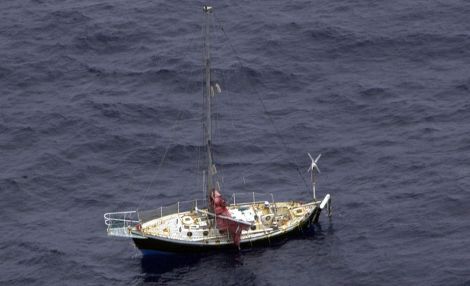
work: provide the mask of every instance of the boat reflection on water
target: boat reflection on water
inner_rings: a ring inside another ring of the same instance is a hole
[[[187,267],[196,264],[204,255],[200,255],[196,254],[192,255],[181,255],[161,252],[155,251],[146,251],[142,257],[141,262],[142,272],[147,273],[151,273],[156,274],[163,273],[179,268]]]
[[[143,282],[161,282],[165,273],[169,273],[173,272],[182,273],[187,272],[190,268],[198,263],[203,256],[204,255],[183,255],[171,254],[162,252],[154,251],[145,251],[141,259],[141,267]]]
[[[153,252],[146,252],[141,259],[141,268],[142,274],[141,278],[143,283],[153,283],[164,284],[166,280],[174,281],[175,279],[179,279],[187,273],[196,268],[201,268],[200,264],[204,264],[204,268],[223,269],[230,269],[232,270],[238,266],[243,265],[243,254],[237,251],[220,252],[216,252],[201,254],[182,255],[176,254],[170,254],[151,251]]]

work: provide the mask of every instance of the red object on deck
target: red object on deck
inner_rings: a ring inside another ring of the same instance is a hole
[[[248,226],[224,218],[216,217],[216,224],[217,228],[221,231],[228,231],[233,239],[234,244],[238,246],[240,245],[241,234],[242,230],[248,229]],[[227,209],[225,201],[222,196],[218,191],[214,189],[211,194],[211,198],[214,209],[215,214],[218,216],[222,216],[231,217],[230,211]]]

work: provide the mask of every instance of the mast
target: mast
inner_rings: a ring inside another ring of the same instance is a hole
[[[211,213],[213,207],[210,203],[210,199],[212,191],[214,187],[213,178],[215,174],[215,166],[213,166],[212,143],[212,136],[211,95],[211,73],[209,45],[210,37],[209,38],[210,20],[210,15],[212,11],[212,7],[207,5],[203,5],[203,10],[205,14],[204,37],[204,54],[205,74],[204,79],[205,83],[204,98],[204,110],[205,114],[204,131],[204,143],[206,147],[207,151],[207,198],[208,208]]]

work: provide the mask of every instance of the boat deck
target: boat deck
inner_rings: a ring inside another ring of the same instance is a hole
[[[248,230],[242,230],[241,241],[252,241],[284,233],[296,227],[310,215],[317,206],[315,203],[304,204],[292,201],[290,202],[278,202],[271,204],[267,202],[247,204],[236,204],[228,206],[230,212],[233,219],[245,222],[251,225]],[[182,243],[209,244],[221,244],[234,243],[228,232],[224,231],[222,232],[212,226],[213,220],[208,217],[206,210],[193,210],[184,212],[172,214],[147,221],[142,223],[140,227],[134,227],[130,232],[135,235],[141,235],[145,237],[169,240]]]

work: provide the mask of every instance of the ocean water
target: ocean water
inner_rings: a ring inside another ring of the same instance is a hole
[[[276,199],[310,199],[307,153],[322,154],[317,195],[332,194],[333,218],[322,216],[311,232],[278,246],[237,253],[221,253],[195,257],[143,256],[129,240],[107,237],[103,217],[104,212],[151,208],[181,200],[203,197],[200,167],[202,163],[202,5],[202,1],[8,0],[0,1],[0,212],[2,219],[0,241],[0,285],[470,285],[470,2],[464,0],[394,1],[301,1],[233,1],[216,3],[211,36],[214,77],[223,90],[215,99],[214,151],[225,194],[255,191],[274,193]]]

